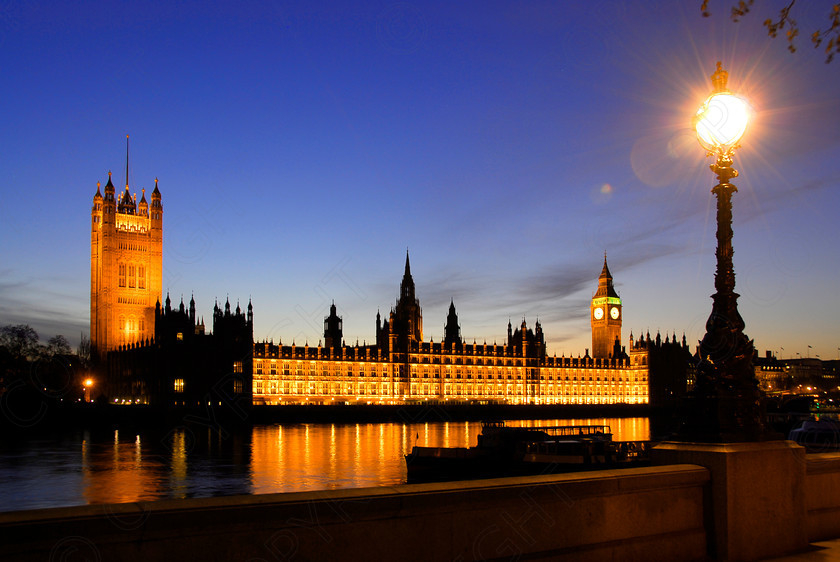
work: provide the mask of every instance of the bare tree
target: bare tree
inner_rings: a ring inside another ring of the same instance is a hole
[[[84,364],[89,362],[91,357],[91,343],[89,338],[82,332],[79,345],[77,348],[77,354]]]
[[[62,335],[56,335],[49,339],[45,349],[47,356],[68,355],[72,353],[72,349],[67,339]]]
[[[31,326],[24,324],[17,325],[7,325],[0,328],[0,346],[4,347],[10,355],[16,360],[32,360],[37,359],[40,354],[39,338],[37,333]]]
[[[836,54],[840,53],[840,4],[834,3],[826,14],[828,21],[827,27],[818,29],[811,33],[810,38],[815,49],[824,46],[824,51],[826,55],[826,63],[830,63]],[[793,54],[797,49],[795,41],[799,34],[800,28],[792,13],[797,0],[792,0],[780,10],[777,17],[764,19],[763,25],[767,28],[768,35],[773,38],[777,37],[780,33],[784,33],[788,43],[788,50]],[[754,0],[739,0],[731,9],[731,17],[734,22],[738,22],[753,9]],[[702,0],[701,10],[703,17],[709,17],[709,0]]]

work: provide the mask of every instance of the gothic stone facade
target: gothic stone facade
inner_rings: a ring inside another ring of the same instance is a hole
[[[182,299],[178,308],[173,308],[168,294],[164,306],[157,302],[154,312],[154,337],[141,342],[125,344],[108,353],[108,374],[110,386],[110,401],[119,404],[142,404],[166,406],[217,406],[250,407],[252,403],[253,307],[249,301],[246,314],[237,306],[233,313],[228,300],[223,309],[216,304],[213,311],[212,332],[206,334],[204,320],[196,317],[195,301],[191,298],[188,311]]]
[[[162,214],[161,195],[156,181],[150,204],[146,201],[144,189],[139,204],[130,193],[127,180],[124,193],[116,201],[115,190],[110,174],[102,196],[98,182],[91,213],[91,259],[90,338],[93,351],[100,358],[118,346],[144,341],[154,333],[154,306],[162,291]]]
[[[509,322],[507,340],[503,345],[467,343],[462,342],[454,302],[450,306],[443,343],[422,341],[422,313],[406,255],[405,271],[396,303],[385,322],[376,314],[376,345],[348,346],[342,344],[341,321],[333,304],[325,323],[324,345],[314,347],[257,342],[254,346],[253,369],[253,395],[255,404],[309,403],[314,404],[348,403],[489,402],[524,404],[648,404],[648,348],[631,344],[629,356],[620,345],[620,300],[612,285],[612,278],[605,263],[591,309],[604,305],[595,299],[610,298],[605,304],[618,306],[619,314],[607,312],[611,323],[596,324],[605,316],[593,319],[593,343],[598,342],[601,353],[579,357],[548,357],[543,333],[539,321],[531,330],[524,321],[516,330]]]

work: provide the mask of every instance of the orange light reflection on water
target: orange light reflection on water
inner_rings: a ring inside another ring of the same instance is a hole
[[[164,435],[139,435],[118,431],[93,436],[86,433],[79,441],[80,462],[76,469],[82,478],[76,492],[83,503],[108,503],[249,493],[270,493],[397,485],[406,481],[405,456],[413,446],[474,447],[481,429],[480,422],[430,422],[413,424],[389,423],[266,425],[228,432],[205,428],[177,428]],[[508,426],[610,425],[615,440],[647,440],[650,434],[649,418],[620,418],[507,421]],[[36,496],[37,483],[23,484],[19,496],[39,507],[51,505],[48,499]]]
[[[270,493],[325,489],[396,485],[406,482],[405,456],[413,446],[469,447],[475,446],[481,426],[480,422],[443,422],[416,424],[308,424],[289,426],[259,426],[252,429],[251,479],[254,493]],[[594,418],[596,419],[532,420],[508,421],[507,425],[523,427],[585,425],[610,425],[615,440],[648,440],[650,435],[649,418]]]
[[[121,441],[119,431],[115,429],[113,443],[109,450],[90,446],[87,439],[83,440],[82,454],[83,494],[87,503],[119,503],[158,499],[160,495],[157,474],[162,467],[160,460],[153,458],[144,458],[141,441],[139,434],[130,441]]]

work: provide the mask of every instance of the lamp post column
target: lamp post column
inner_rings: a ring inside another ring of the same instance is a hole
[[[730,181],[739,175],[732,165],[732,154],[745,130],[749,112],[745,102],[726,90],[726,73],[718,62],[717,71],[711,76],[716,89],[695,116],[695,125],[701,145],[717,159],[711,168],[718,178],[713,190],[717,205],[717,263],[712,312],[706,324],[706,333],[700,343],[695,386],[685,402],[684,423],[674,440],[663,442],[653,448],[651,458],[654,465],[689,463],[703,466],[711,472],[708,508],[704,508],[710,558],[726,560],[757,560],[775,557],[805,549],[808,544],[804,449],[765,429],[761,394],[752,364],[754,344],[744,333],[744,322],[738,311],[733,262],[732,196],[738,190]]]
[[[732,155],[746,127],[748,111],[747,104],[727,89],[727,74],[718,63],[716,72],[711,76],[715,90],[698,113],[695,124],[701,145],[717,159],[710,167],[717,177],[718,184],[711,190],[717,201],[716,266],[712,313],[706,323],[706,333],[700,343],[695,388],[686,408],[687,419],[681,433],[683,439],[707,442],[744,442],[765,440],[771,437],[765,428],[762,397],[752,363],[754,352],[753,342],[744,333],[745,324],[738,311],[733,260],[732,196],[738,190],[730,181],[739,175],[733,167]]]
[[[762,440],[766,432],[764,428],[762,400],[752,363],[754,352],[753,342],[743,333],[745,324],[737,308],[738,295],[735,291],[735,277],[733,263],[732,196],[738,189],[729,181],[739,174],[732,166],[731,155],[721,155],[711,167],[717,175],[718,183],[713,189],[717,202],[717,262],[712,311],[706,323],[706,333],[700,345],[695,389],[686,430],[687,437],[693,440],[717,442],[751,441]]]

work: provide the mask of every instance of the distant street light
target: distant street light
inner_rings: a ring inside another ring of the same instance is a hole
[[[750,117],[750,108],[746,101],[727,89],[728,74],[719,63],[711,78],[715,89],[694,116],[694,123],[700,145],[716,160],[710,167],[719,182],[712,190],[717,200],[717,263],[712,312],[706,324],[706,333],[699,347],[700,359],[694,393],[688,405],[688,420],[682,432],[686,438],[702,441],[723,442],[755,441],[767,438],[761,403],[762,397],[752,364],[754,344],[743,332],[745,325],[737,309],[738,294],[734,292],[735,278],[733,265],[732,196],[738,189],[729,181],[739,175],[733,167],[733,153],[745,131]]]
[[[91,389],[94,383],[91,378],[86,378],[83,383],[85,392],[85,402],[90,402],[91,400],[90,395],[91,397]]]

